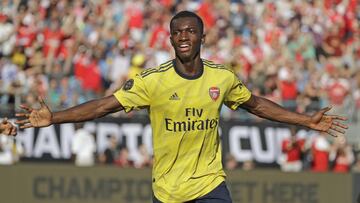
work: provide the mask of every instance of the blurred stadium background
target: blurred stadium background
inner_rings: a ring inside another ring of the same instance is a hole
[[[333,107],[331,112],[348,117],[347,123],[350,127],[345,137],[334,138],[303,129],[262,120],[240,110],[234,112],[224,107],[221,114],[222,124],[221,132],[224,151],[224,165],[227,170],[229,185],[235,202],[248,203],[342,203],[359,202],[360,180],[360,2],[355,0],[133,0],[1,0],[0,5],[0,118],[6,117],[13,118],[21,103],[37,106],[37,95],[42,96],[53,110],[59,110],[113,93],[128,79],[145,69],[156,66],[174,56],[169,40],[169,21],[176,12],[187,9],[196,12],[205,20],[206,39],[201,57],[228,65],[254,94],[264,96],[294,111],[310,113],[329,105]],[[116,113],[101,119],[78,126],[71,124],[57,125],[46,128],[22,130],[16,138],[0,137],[0,180],[1,202],[15,203],[26,202],[151,202],[151,129],[144,111],[126,113]]]

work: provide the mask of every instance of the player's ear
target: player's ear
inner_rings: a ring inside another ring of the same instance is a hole
[[[205,42],[205,40],[206,34],[202,34],[201,40],[201,44],[204,44]]]
[[[171,45],[174,47],[174,42],[172,36],[169,37]]]

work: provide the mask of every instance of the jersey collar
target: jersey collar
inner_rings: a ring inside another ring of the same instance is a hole
[[[191,76],[189,76],[184,74],[180,71],[179,71],[177,67],[176,67],[175,58],[172,62],[176,73],[181,77],[185,79],[192,80],[193,80],[197,79],[201,77],[204,71],[204,66],[202,58],[201,60],[201,65],[199,73],[195,75]]]

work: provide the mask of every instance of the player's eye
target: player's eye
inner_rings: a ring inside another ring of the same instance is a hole
[[[196,33],[196,29],[192,28],[189,28],[185,30],[187,33],[194,34]]]
[[[193,34],[197,32],[196,31],[195,29],[189,29],[189,33]]]

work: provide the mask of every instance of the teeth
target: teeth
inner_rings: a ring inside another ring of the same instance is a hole
[[[184,48],[190,46],[188,45],[180,45],[181,48]]]

